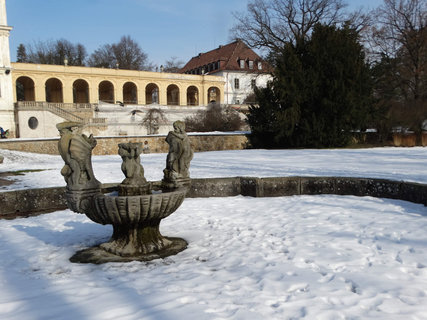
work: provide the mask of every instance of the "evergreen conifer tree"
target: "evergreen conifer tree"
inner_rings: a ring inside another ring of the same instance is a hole
[[[27,54],[26,51],[26,47],[22,43],[18,45],[17,52],[17,62],[22,62],[20,63],[28,62]]]
[[[250,141],[254,147],[267,147],[271,148],[290,147],[337,147],[344,146],[349,142],[352,131],[362,129],[370,112],[372,91],[372,83],[369,68],[364,59],[364,53],[356,31],[347,26],[339,28],[317,24],[314,29],[310,39],[299,39],[293,43],[287,43],[280,54],[276,55],[276,65],[273,81],[264,89],[256,90],[258,105],[251,107],[248,122],[252,131]]]

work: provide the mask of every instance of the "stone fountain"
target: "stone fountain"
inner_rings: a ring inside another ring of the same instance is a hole
[[[93,247],[79,251],[69,259],[73,262],[88,263],[94,263],[138,261],[147,261],[172,255],[186,249],[187,243],[184,239],[165,237],[159,232],[160,221],[176,211],[183,201],[190,186],[189,167],[193,154],[183,121],[176,121],[173,125],[175,130],[168,133],[166,140],[169,146],[164,177],[161,184],[148,182],[144,176],[144,170],[140,162],[140,155],[142,151],[142,143],[120,143],[118,151],[123,160],[121,168],[126,177],[119,186],[117,193],[104,194],[101,190],[101,184],[94,176],[91,159],[92,151],[96,145],[96,141],[91,134],[89,137],[81,133],[82,124],[74,122],[64,122],[57,125],[61,137],[58,144],[59,151],[65,163],[61,171],[66,183],[66,196],[68,207],[75,212],[83,213],[94,222],[102,224],[112,224],[114,233],[109,241]]]

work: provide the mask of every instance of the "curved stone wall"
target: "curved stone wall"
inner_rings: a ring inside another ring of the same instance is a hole
[[[341,195],[369,196],[404,200],[427,205],[427,185],[423,184],[380,179],[343,177],[275,177],[269,178],[235,177],[233,178],[222,178],[192,179],[192,187],[187,197],[224,197],[241,195],[255,197],[270,197],[300,195],[334,194]],[[65,187],[52,188],[20,190],[7,192],[0,192],[0,218],[13,218],[17,216],[28,216],[67,208],[64,195]],[[117,189],[117,184],[105,184],[103,192],[110,192]]]

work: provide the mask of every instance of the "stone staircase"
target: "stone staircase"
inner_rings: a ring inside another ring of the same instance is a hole
[[[68,121],[78,122],[86,124],[102,125],[106,123],[106,118],[93,118],[93,111],[97,108],[97,104],[82,104],[60,103],[39,102],[31,101],[21,101],[14,104],[17,111],[29,110],[38,111],[47,111],[52,113]]]

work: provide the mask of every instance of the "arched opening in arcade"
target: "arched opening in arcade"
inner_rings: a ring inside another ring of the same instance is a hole
[[[137,104],[137,89],[136,85],[132,82],[126,82],[123,87],[123,103],[126,104]]]
[[[220,103],[220,92],[219,88],[215,87],[210,87],[208,90],[208,102],[211,103]]]
[[[199,92],[196,86],[189,86],[187,90],[187,105],[192,106],[198,106],[199,104]]]
[[[159,89],[157,85],[153,83],[151,83],[147,85],[145,90],[146,96],[146,104],[158,104],[159,102]]]
[[[16,89],[17,101],[35,101],[35,86],[34,82],[31,78],[24,76],[20,76],[16,81]]]
[[[177,85],[172,84],[167,87],[167,105],[178,105],[180,104],[179,97],[179,89]]]
[[[99,100],[100,101],[113,104],[115,103],[114,90],[114,85],[109,81],[105,80],[100,83],[98,88]]]
[[[59,79],[55,78],[51,78],[47,80],[45,84],[46,102],[55,103],[63,103],[63,88],[62,83]]]
[[[79,79],[73,82],[73,103],[89,103],[89,86],[88,84],[85,80]]]

